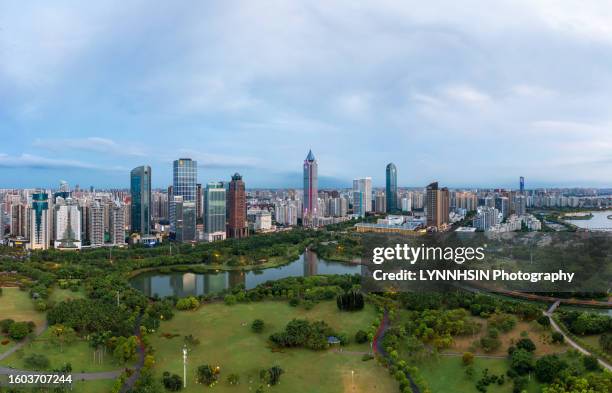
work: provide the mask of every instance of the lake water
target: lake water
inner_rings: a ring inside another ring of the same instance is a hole
[[[573,220],[565,219],[570,223],[580,228],[591,229],[597,229],[601,230],[612,231],[612,220],[607,217],[612,215],[612,210],[607,210],[605,211],[593,211],[589,212],[594,216],[588,220]]]
[[[310,276],[320,274],[360,274],[360,266],[326,261],[320,258],[313,252],[307,250],[296,260],[286,265],[280,267],[261,270],[254,270],[245,272],[239,271],[202,273],[190,273],[176,272],[165,274],[154,271],[143,273],[129,280],[132,286],[151,298],[155,295],[162,297],[174,295],[178,297],[216,293],[240,284],[244,285],[246,289],[251,289],[264,282],[294,276]]]

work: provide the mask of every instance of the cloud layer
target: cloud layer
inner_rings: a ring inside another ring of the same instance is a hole
[[[152,164],[156,186],[170,184],[170,161],[188,153],[200,161],[201,182],[228,178],[235,171],[241,171],[250,186],[299,186],[301,162],[311,147],[320,161],[320,174],[348,186],[353,177],[372,176],[376,184],[383,185],[385,163],[396,162],[401,186],[421,186],[434,179],[452,186],[514,186],[519,176],[526,176],[529,185],[576,185],[612,186],[612,119],[608,111],[612,95],[612,4],[571,1],[498,1],[495,7],[483,0],[421,2],[413,1],[255,2],[231,0],[217,3],[190,1],[152,6],[147,2],[37,2],[0,4],[0,129],[3,142],[0,159],[0,187],[53,184],[60,178],[86,185],[127,187],[129,167]],[[287,172],[297,174],[293,182]]]

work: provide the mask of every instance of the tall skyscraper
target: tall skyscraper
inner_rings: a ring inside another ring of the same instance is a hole
[[[110,213],[110,222],[109,226],[110,238],[110,242],[115,245],[125,245],[125,212],[124,207],[119,201],[115,201],[111,206]]]
[[[245,184],[240,175],[241,174],[235,173],[232,178],[229,184],[227,198],[228,219],[227,232],[227,236],[231,238],[242,238],[248,236],[248,229],[246,215],[246,199]]]
[[[94,200],[92,204],[89,209],[89,218],[88,222],[89,228],[88,230],[89,234],[89,242],[92,247],[99,247],[104,245],[104,239],[105,235],[104,226],[104,213],[105,211],[104,206],[101,200]]]
[[[181,158],[173,162],[173,196],[182,196],[183,201],[196,202],[196,197],[197,189],[196,191],[197,177],[197,162],[192,160],[189,158]]]
[[[449,210],[450,196],[447,188],[439,188],[437,182],[433,182],[427,186],[426,191],[427,227],[433,227],[440,228],[447,224],[449,219]]]
[[[393,163],[389,163],[386,167],[386,212],[394,212],[398,210],[397,202],[398,198],[397,187],[397,168]]]
[[[181,213],[182,227],[183,234],[180,236],[176,236],[177,239],[182,238],[178,241],[190,241],[195,240],[195,233],[197,210],[196,200],[197,198],[197,162],[187,158],[181,158],[173,162],[173,178],[172,193],[168,200],[172,202],[169,207],[170,231],[177,234],[177,213],[175,207],[176,197],[181,197],[180,209],[187,209],[187,214]],[[193,215],[189,213],[193,202]],[[193,227],[193,234],[190,232]]]
[[[131,233],[139,232],[142,235],[149,235],[151,231],[151,170],[150,166],[140,166],[133,169],[130,174],[131,208]]]
[[[318,215],[318,164],[311,150],[310,149],[303,165],[303,186],[304,196],[303,200],[302,223],[303,226],[313,226],[315,222],[315,219]]]
[[[205,191],[204,206],[204,225],[205,237],[207,241],[211,241],[222,240],[226,238],[226,191],[223,183],[219,182],[213,182],[207,184]]]
[[[372,182],[371,177],[365,177],[367,178],[355,179],[353,181],[353,213],[362,217],[366,215],[366,213],[372,211]]]
[[[196,211],[197,219],[201,219],[203,216],[203,193],[202,184],[198,183],[196,185]]]
[[[10,209],[10,235],[15,237],[19,237],[28,238],[30,234],[29,228],[30,224],[29,216],[31,211],[25,203],[18,203],[11,204]]]
[[[60,249],[80,249],[82,244],[81,239],[81,211],[77,202],[71,198],[66,199],[58,198],[55,207],[55,236],[54,247]]]
[[[523,195],[524,191],[525,180],[523,176],[520,176],[519,183],[519,187],[521,195],[522,193]]]
[[[49,203],[48,194],[45,192],[37,192],[32,195],[30,221],[30,249],[40,249],[45,250],[49,248],[51,231],[51,216],[49,208]]]

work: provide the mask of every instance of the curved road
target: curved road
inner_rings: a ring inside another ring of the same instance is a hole
[[[542,313],[549,318],[551,325],[554,329],[556,331],[560,333],[564,336],[564,339],[569,345],[583,354],[589,356],[596,356],[589,351],[582,347],[568,336],[558,325],[552,317],[552,315],[561,302],[562,301],[558,300],[546,311]],[[610,371],[612,371],[612,366],[604,360],[597,358],[600,365]]]
[[[373,340],[373,346],[374,352],[375,352],[386,358],[390,357],[383,345],[384,337],[389,327],[389,323],[388,310],[385,310],[381,324],[379,327]],[[410,374],[406,373],[406,375],[410,383],[411,389],[413,393],[421,393],[420,389],[413,379]]]

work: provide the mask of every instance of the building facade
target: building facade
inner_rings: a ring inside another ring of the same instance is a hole
[[[397,169],[394,163],[389,163],[386,167],[386,186],[385,190],[386,202],[386,211],[391,213],[392,212],[396,212],[398,209],[397,203],[398,199],[397,180]]]
[[[303,164],[303,188],[304,192],[303,201],[302,222],[303,226],[314,226],[314,219],[319,215],[318,208],[318,164],[311,150],[310,150]]]
[[[246,197],[245,184],[239,173],[234,173],[228,187],[227,200],[228,217],[227,232],[227,236],[231,238],[243,238],[248,236],[248,225],[246,215],[246,211],[247,207],[246,202]]]
[[[132,233],[139,233],[142,235],[149,235],[151,231],[151,168],[148,166],[140,166],[131,170],[130,177],[131,205],[130,214],[131,219],[130,221]]]

